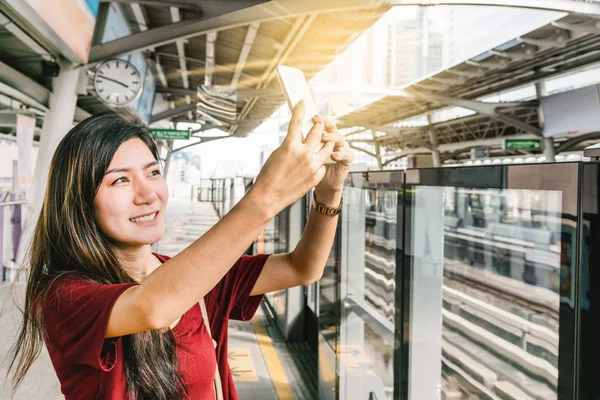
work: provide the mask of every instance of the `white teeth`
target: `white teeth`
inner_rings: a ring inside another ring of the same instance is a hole
[[[135,222],[146,222],[154,219],[157,214],[158,213],[154,213],[147,216],[145,216],[133,219],[130,219],[130,221]]]

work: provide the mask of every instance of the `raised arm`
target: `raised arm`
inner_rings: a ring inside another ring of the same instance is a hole
[[[150,329],[166,328],[196,303],[218,283],[273,217],[284,208],[298,199],[319,182],[325,174],[324,163],[333,150],[333,143],[322,150],[323,156],[313,157],[314,149],[319,143],[324,130],[324,123],[317,124],[310,134],[319,138],[315,143],[302,141],[301,126],[305,106],[300,102],[294,109],[287,136],[282,144],[269,158],[257,178],[255,185],[230,212],[201,237],[177,255],[160,266],[139,285],[126,290],[117,300],[112,309],[108,324],[107,337],[120,336]]]
[[[339,217],[324,215],[312,209],[303,234],[295,249],[290,253],[273,255],[267,260],[251,294],[256,295],[284,289],[295,286],[312,284],[322,276],[324,267],[331,250]],[[324,177],[315,189],[317,202],[338,208],[342,195],[343,185],[354,158],[354,152],[337,131],[334,121],[317,119],[324,122],[326,130],[322,140],[327,142],[334,141],[335,147],[332,157],[337,163],[326,166],[327,171]]]

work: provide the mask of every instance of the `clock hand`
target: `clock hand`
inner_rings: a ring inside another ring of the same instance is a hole
[[[112,82],[116,83],[126,88],[129,86],[121,82],[111,78],[105,76],[101,76],[100,79],[105,79]]]

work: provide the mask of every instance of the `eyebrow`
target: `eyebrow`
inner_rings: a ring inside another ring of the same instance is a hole
[[[118,172],[128,172],[129,170],[129,168],[112,168],[114,169],[107,170],[105,173],[105,175]],[[156,160],[153,161],[149,163],[144,166],[144,169],[147,169],[160,163]]]

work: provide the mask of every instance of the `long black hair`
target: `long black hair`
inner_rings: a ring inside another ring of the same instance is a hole
[[[29,267],[23,316],[18,338],[11,349],[9,371],[14,370],[12,380],[12,392],[13,396],[32,363],[40,354],[45,333],[42,314],[44,299],[51,284],[66,274],[75,274],[100,284],[117,284],[135,281],[122,267],[107,237],[103,234],[94,218],[94,201],[98,188],[117,149],[126,141],[133,138],[139,138],[147,145],[157,161],[159,154],[156,144],[146,126],[133,118],[114,113],[105,113],[84,120],[71,129],[58,145],[51,163],[43,205],[36,226],[29,254]],[[175,340],[172,331],[166,329],[141,332],[123,337],[124,362],[128,391],[132,399],[172,400],[188,394],[177,361]]]

